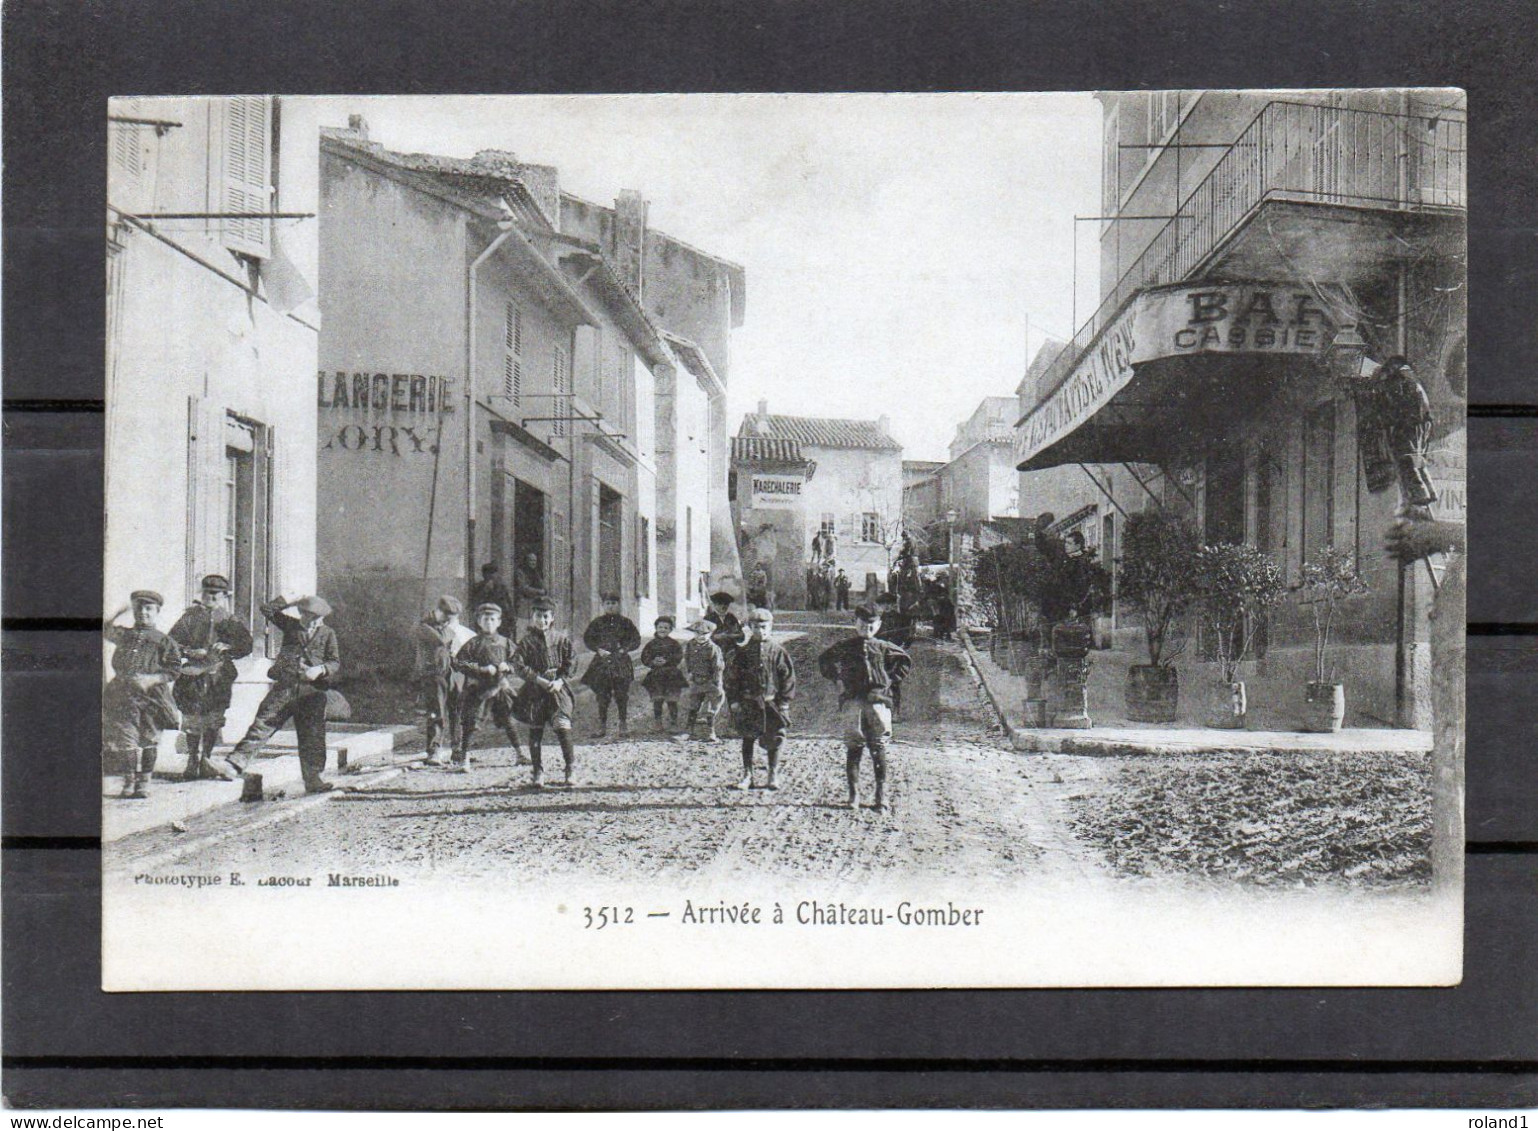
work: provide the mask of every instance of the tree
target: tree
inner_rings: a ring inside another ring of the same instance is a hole
[[[1195,585],[1197,558],[1202,544],[1191,521],[1161,509],[1131,514],[1126,525],[1118,577],[1120,597],[1144,614],[1144,630],[1150,666],[1167,666],[1184,650],[1183,620],[1196,593]]]

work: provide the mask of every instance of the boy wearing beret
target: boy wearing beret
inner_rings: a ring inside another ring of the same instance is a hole
[[[183,669],[173,688],[173,695],[180,710],[188,757],[183,776],[184,781],[228,777],[209,761],[222,737],[222,731],[238,675],[234,661],[250,655],[255,643],[247,627],[228,608],[231,586],[226,577],[213,573],[202,578],[200,599],[184,612],[169,632],[183,652]]]
[[[623,735],[628,733],[628,695],[635,675],[630,653],[642,645],[636,625],[620,613],[620,597],[612,593],[603,596],[603,613],[589,624],[583,638],[584,646],[594,654],[582,681],[596,693],[600,727],[599,737],[606,735],[611,699],[618,710],[619,731]]]
[[[708,620],[700,619],[689,626],[692,637],[684,649],[684,665],[688,686],[685,696],[685,706],[687,711],[685,733],[678,735],[680,739],[692,737],[697,716],[703,711],[708,724],[708,741],[717,742],[717,718],[726,700],[724,688],[725,660],[721,650],[711,636],[717,627]]]
[[[846,773],[849,808],[856,808],[858,796],[858,772],[866,746],[870,750],[876,787],[874,809],[885,809],[886,757],[891,734],[893,694],[910,671],[911,661],[904,649],[878,637],[882,619],[878,610],[866,604],[855,609],[856,633],[825,650],[819,659],[819,670],[824,677],[841,685],[840,705],[845,712]]]
[[[125,767],[121,797],[145,799],[156,761],[161,731],[179,725],[170,687],[181,669],[182,657],[177,643],[154,626],[164,601],[160,594],[147,589],[132,592],[129,606],[122,606],[103,622],[103,636],[115,648],[111,662],[115,677],[105,687],[103,698],[103,745],[106,764]],[[132,606],[133,626],[125,627],[115,623]]]
[[[332,609],[322,597],[311,595],[295,601],[279,596],[259,606],[266,619],[283,633],[279,656],[267,673],[273,683],[257,710],[251,726],[226,760],[240,774],[276,731],[291,718],[297,733],[301,772],[307,794],[329,792],[336,787],[322,778],[327,758],[326,714],[327,690],[341,672],[340,649],[335,631],[323,621]]]
[[[425,717],[425,764],[435,766],[445,763],[443,741],[446,732],[450,749],[458,748],[459,708],[464,679],[462,674],[454,670],[453,661],[459,652],[476,634],[460,622],[461,604],[452,594],[439,597],[433,610],[417,625],[413,638],[415,649],[415,669]]]
[[[530,626],[518,642],[511,661],[514,674],[525,681],[517,694],[517,716],[529,725],[529,750],[532,761],[531,786],[539,789],[542,784],[542,739],[547,726],[554,730],[563,755],[565,766],[564,785],[572,785],[576,760],[572,732],[574,697],[569,682],[574,666],[574,650],[570,637],[554,628],[555,604],[548,598],[538,598],[532,604]]]
[[[732,655],[726,674],[726,692],[742,743],[742,775],[735,788],[746,791],[753,786],[754,744],[762,744],[767,754],[768,774],[765,789],[778,789],[776,777],[780,754],[789,724],[788,704],[794,698],[796,678],[793,662],[784,648],[770,639],[774,614],[767,609],[754,609],[749,618],[751,635]]]
[[[478,632],[457,651],[450,665],[464,679],[460,695],[458,734],[454,736],[451,770],[468,773],[470,742],[479,723],[489,707],[494,723],[502,728],[514,752],[515,762],[522,762],[522,750],[514,724],[514,693],[506,678],[513,671],[510,641],[499,633],[503,612],[497,603],[486,602],[476,606],[475,621]]]

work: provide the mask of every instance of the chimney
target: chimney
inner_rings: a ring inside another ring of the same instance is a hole
[[[615,199],[612,235],[611,259],[617,274],[638,300],[642,297],[642,276],[648,208],[647,202],[641,194],[633,190],[621,190]]]
[[[877,424],[878,429],[882,435],[890,438],[890,419],[888,415],[884,414],[879,417]]]
[[[348,127],[350,131],[357,135],[360,141],[369,141],[369,128],[365,117],[361,114],[350,114],[348,120]]]
[[[757,432],[761,435],[767,435],[769,431],[767,405],[767,399],[761,398],[758,403],[757,411],[754,426]]]

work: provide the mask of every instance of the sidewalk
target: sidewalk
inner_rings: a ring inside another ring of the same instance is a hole
[[[228,805],[239,804],[243,783],[210,780],[191,782],[157,779],[151,784],[147,800],[119,799],[120,776],[103,777],[102,841],[104,845],[141,832],[185,821],[189,818]],[[404,759],[395,757],[396,738],[415,729],[409,726],[368,727],[333,723],[328,725],[327,777],[337,779],[361,766],[389,765]],[[248,769],[262,775],[264,796],[271,797],[280,792],[291,798],[303,795],[303,783],[299,765],[296,733],[291,730],[280,730]],[[157,773],[180,774],[183,759],[179,757],[157,767]],[[413,746],[404,746],[403,753],[420,756]]]
[[[1108,756],[1177,754],[1216,752],[1423,752],[1432,749],[1432,736],[1429,732],[1392,728],[1347,728],[1335,733],[1310,733],[1285,729],[1230,730],[1179,723],[1162,725],[1125,721],[1114,706],[1115,679],[1122,669],[1105,661],[1092,665],[1089,692],[1091,718],[1101,724],[1085,729],[1036,728],[1025,726],[1025,680],[1004,670],[963,631],[959,634],[972,667],[1017,751]],[[1277,713],[1251,711],[1251,721],[1276,727]],[[1097,662],[1111,654],[1094,653]]]

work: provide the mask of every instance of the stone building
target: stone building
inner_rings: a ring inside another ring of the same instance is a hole
[[[1394,484],[1365,469],[1364,445],[1374,443],[1354,395],[1377,364],[1396,356],[1408,357],[1429,397],[1435,422],[1430,461],[1439,517],[1464,520],[1465,316],[1465,114],[1459,92],[1435,90],[1268,94],[1175,91],[1104,94],[1104,166],[1100,269],[1102,302],[1046,370],[1017,432],[1020,470],[1119,464],[1153,504],[1189,514],[1209,541],[1248,542],[1275,556],[1294,585],[1305,563],[1329,547],[1354,553],[1368,592],[1347,602],[1331,661],[1347,686],[1348,722],[1427,726],[1430,582],[1424,569],[1402,570],[1380,548],[1402,500]],[[1270,615],[1264,653],[1254,668],[1252,702],[1299,702],[1313,662],[1310,612],[1293,599]]]
[[[805,602],[805,572],[812,559],[812,540],[820,534],[831,540],[832,556],[851,579],[857,599],[882,590],[900,544],[903,527],[902,446],[891,437],[887,418],[872,421],[770,415],[766,401],[760,401],[758,411],[745,417],[734,442],[732,471],[734,514],[746,572],[762,563],[782,604],[796,606]]]
[[[164,594],[163,629],[197,596],[202,575],[222,573],[232,581],[235,612],[257,632],[257,651],[238,665],[240,677],[225,733],[239,735],[266,689],[265,674],[277,642],[263,635],[258,605],[274,593],[308,593],[315,589],[317,415],[313,395],[320,317],[314,300],[317,256],[317,127],[304,100],[242,96],[113,99],[108,106],[105,603],[115,610],[139,587]]]

